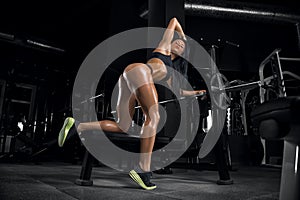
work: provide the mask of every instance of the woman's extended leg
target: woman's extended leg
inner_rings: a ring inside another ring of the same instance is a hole
[[[135,108],[134,109],[135,103],[135,96],[130,91],[125,80],[121,74],[118,82],[119,92],[117,106],[116,111],[117,109],[117,117],[118,117],[117,121],[106,120],[91,122],[84,122],[79,124],[77,128],[77,132],[92,130],[101,130],[109,132],[127,132],[131,124],[132,118],[134,114]],[[61,148],[67,139],[77,135],[75,126],[74,125],[75,120],[71,117],[67,117],[59,133],[58,140],[58,144]]]
[[[129,89],[125,80],[124,79],[123,75],[121,75],[118,82],[119,93],[118,98],[116,109],[117,113],[117,119],[115,123],[115,121],[107,120],[102,120],[98,122],[92,122],[80,123],[77,128],[77,131],[80,132],[90,130],[101,130],[109,132],[127,132],[131,124],[132,118],[134,114],[135,110],[134,105],[135,107],[135,96]]]

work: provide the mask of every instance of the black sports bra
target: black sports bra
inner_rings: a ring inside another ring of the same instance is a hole
[[[163,61],[163,63],[167,66],[172,67],[172,64],[171,55],[165,55],[159,52],[152,52],[152,53],[148,60],[152,59],[153,58],[157,58]]]
[[[161,60],[165,65],[167,69],[167,73],[166,76],[160,81],[164,81],[162,82],[169,80],[169,79],[171,75],[171,71],[170,73],[169,67],[172,67],[173,62],[172,64],[171,56],[169,55],[165,55],[159,52],[152,52],[152,53],[148,60],[152,59],[153,58],[157,58]],[[150,68],[151,72],[152,70],[151,66],[148,65],[150,64],[145,64]]]

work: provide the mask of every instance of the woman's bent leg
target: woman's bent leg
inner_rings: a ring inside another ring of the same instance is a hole
[[[157,92],[152,78],[151,72],[148,67],[143,64],[138,63],[130,65],[125,69],[124,76],[130,90],[135,93],[136,98],[141,107],[145,117],[145,121],[142,128],[140,138],[141,136],[140,156],[140,160],[139,165],[143,171],[150,171],[151,157],[155,139],[156,131],[159,121],[160,116],[159,116]]]
[[[142,108],[143,112],[145,116],[145,121],[142,128],[140,138],[141,136],[140,157],[140,167],[145,171],[150,171],[151,162],[151,158],[154,145],[157,127],[160,119],[157,97],[156,89],[154,85],[155,84],[148,84],[141,87],[137,90],[137,98]]]

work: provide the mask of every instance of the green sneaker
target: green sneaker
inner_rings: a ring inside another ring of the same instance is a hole
[[[147,190],[152,190],[156,188],[157,186],[154,184],[150,182],[150,180],[151,172],[139,173],[138,174],[135,170],[131,170],[129,173],[129,175],[132,179],[135,182],[144,189]]]
[[[65,120],[63,125],[59,133],[58,140],[58,146],[61,147],[63,146],[69,132],[71,128],[74,124],[75,123],[75,119],[71,117],[67,117]]]

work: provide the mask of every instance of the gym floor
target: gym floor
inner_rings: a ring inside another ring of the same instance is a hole
[[[133,182],[129,178],[127,174],[116,171],[106,167],[94,167],[92,175],[94,186],[78,186],[73,183],[79,176],[81,169],[81,165],[74,165],[63,163],[45,162],[37,164],[0,164],[0,200],[28,199],[32,200],[41,199],[69,200],[74,199],[86,199],[90,200],[97,199],[131,199],[152,199],[159,200],[178,199],[231,200],[271,200],[279,199],[279,194],[281,170],[280,168],[239,166],[237,170],[230,172],[231,177],[234,181],[234,185],[217,185],[218,173],[215,171],[201,171],[182,169],[173,169],[173,174],[164,175],[160,174],[154,174],[153,182],[159,187],[155,190],[149,191],[142,190]]]

